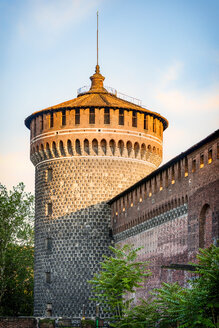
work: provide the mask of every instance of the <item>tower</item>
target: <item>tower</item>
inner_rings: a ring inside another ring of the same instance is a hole
[[[91,77],[91,88],[79,90],[77,98],[36,112],[26,118],[25,124],[30,130],[30,157],[35,167],[35,187],[36,205],[35,228],[35,264],[34,307],[36,316],[52,315],[57,316],[80,316],[84,304],[86,316],[94,315],[95,304],[89,300],[90,294],[90,287],[87,282],[98,269],[103,254],[108,254],[108,247],[112,241],[110,211],[107,201],[157,168],[162,160],[162,146],[163,132],[168,124],[167,120],[160,115],[130,101],[125,100],[112,88],[105,88],[103,84],[104,78],[97,63],[95,73]]]

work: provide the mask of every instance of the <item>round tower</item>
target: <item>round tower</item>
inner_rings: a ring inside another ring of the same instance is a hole
[[[110,210],[106,202],[119,193],[150,173],[158,167],[162,159],[162,147],[163,131],[168,125],[167,120],[160,115],[130,101],[122,99],[114,89],[104,88],[103,84],[104,78],[101,74],[97,64],[95,73],[91,78],[91,86],[89,90],[80,89],[77,98],[45,109],[34,113],[25,119],[25,124],[31,131],[30,152],[31,160],[35,166],[35,187],[36,205],[35,228],[34,309],[36,316],[43,316],[47,315],[76,317],[81,316],[83,308],[87,317],[95,314],[95,304],[89,300],[90,294],[90,287],[87,282],[98,269],[103,254],[108,254],[108,247],[112,242],[110,218]]]

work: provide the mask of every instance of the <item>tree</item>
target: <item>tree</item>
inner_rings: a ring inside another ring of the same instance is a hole
[[[8,314],[5,307],[9,302],[19,305],[15,313],[10,313],[11,315],[20,314],[29,314],[23,309],[25,308],[24,304],[26,301],[30,304],[30,298],[32,293],[33,281],[33,201],[33,197],[31,194],[24,191],[24,184],[20,183],[18,186],[14,187],[12,191],[7,191],[6,187],[0,184],[0,314]],[[19,302],[15,301],[16,297]]]
[[[139,305],[131,307],[131,308],[126,310],[125,314],[116,325],[117,328],[152,328],[156,327],[156,324],[159,318],[159,314],[155,303],[151,298],[146,299],[148,300],[141,300],[141,302]]]
[[[157,297],[156,303],[159,308],[160,322],[160,327],[176,327],[204,328],[217,327],[219,304],[219,298],[218,294],[219,286],[219,248],[213,245],[207,249],[200,249],[200,253],[196,256],[199,261],[198,264],[192,264],[196,269],[195,273],[197,275],[195,279],[189,281],[192,288],[183,288],[176,283],[174,284],[163,284],[162,288],[157,290],[157,294],[153,294]]]
[[[101,264],[102,270],[94,276],[94,277],[90,282],[93,286],[93,290],[95,294],[94,300],[101,304],[105,311],[115,315],[115,319],[120,319],[124,316],[125,312],[129,307],[133,299],[128,297],[128,293],[133,293],[136,288],[140,288],[144,277],[148,277],[150,274],[148,270],[146,270],[147,263],[136,261],[137,253],[140,248],[134,249],[130,245],[126,245],[120,248],[109,247],[114,256],[109,256],[111,257],[104,256],[104,260]]]

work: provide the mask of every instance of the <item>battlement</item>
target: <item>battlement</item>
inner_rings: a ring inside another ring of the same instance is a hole
[[[34,165],[45,160],[61,157],[84,156],[105,156],[116,157],[148,162],[154,169],[159,166],[162,158],[163,123],[152,115],[143,113],[125,110],[100,108],[91,108],[81,109],[77,108],[70,110],[62,110],[43,114],[34,118],[30,124],[31,136],[31,159]]]
[[[112,222],[114,234],[120,233],[150,219],[180,206],[188,203],[188,197],[198,188],[206,182],[214,181],[218,178],[216,172],[219,156],[219,140],[218,142],[219,131],[217,131],[183,153],[179,155],[149,175],[109,201],[112,208]]]

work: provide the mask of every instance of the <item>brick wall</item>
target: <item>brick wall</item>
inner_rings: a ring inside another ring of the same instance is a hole
[[[120,194],[110,201],[112,212],[112,222],[115,242],[121,244],[132,244],[136,247],[143,246],[139,254],[139,259],[150,262],[149,266],[153,275],[145,282],[144,289],[136,290],[136,302],[139,297],[145,297],[150,290],[160,286],[162,282],[177,282],[185,284],[190,274],[182,270],[163,269],[161,265],[184,264],[195,260],[199,247],[207,247],[216,242],[219,235],[218,223],[219,219],[219,168],[218,149],[219,141],[217,132],[200,143],[163,166],[144,179]]]
[[[109,254],[108,247],[112,242],[110,207],[105,203],[111,198],[145,176],[149,174],[158,167],[162,159],[163,131],[168,125],[166,119],[157,114],[135,105],[121,100],[107,92],[103,88],[96,90],[96,83],[105,78],[99,77],[88,94],[81,95],[77,98],[33,114],[26,119],[25,124],[30,130],[30,157],[36,168],[35,181],[36,207],[35,229],[34,312],[35,316],[73,316],[77,317],[82,315],[83,305],[85,309],[85,315],[92,316],[95,312],[95,303],[89,300],[91,295],[90,286],[87,282],[99,268],[99,263],[102,259],[102,254]],[[108,108],[108,122],[105,121],[105,108]],[[122,124],[119,118],[121,111],[124,115]],[[137,124],[133,124],[133,112],[136,116]],[[95,116],[90,121],[91,108]]]
[[[37,328],[37,320],[34,318],[27,318],[9,317],[0,317],[0,328]]]

